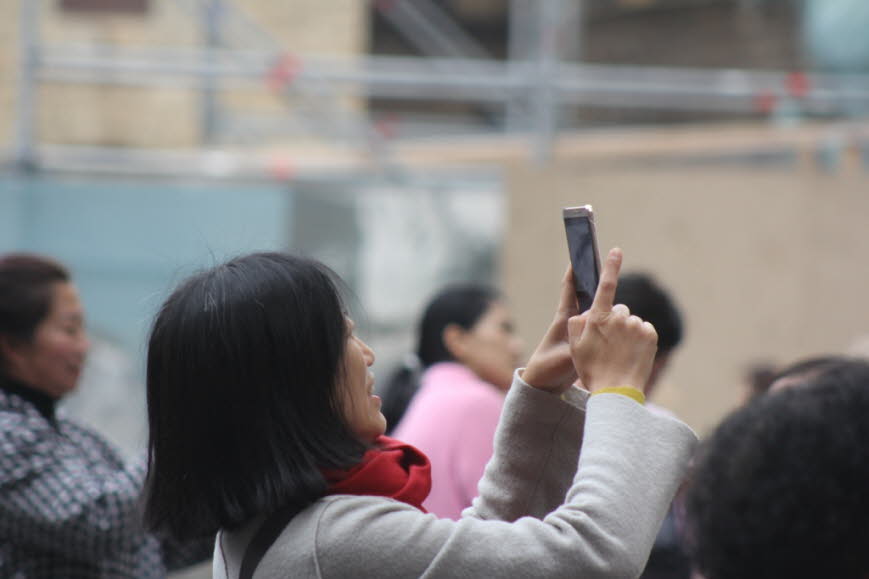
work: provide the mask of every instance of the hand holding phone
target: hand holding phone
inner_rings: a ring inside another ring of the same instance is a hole
[[[614,305],[619,273],[622,261],[621,249],[615,248],[608,253],[599,288],[588,314],[571,317],[568,321],[568,333],[572,360],[584,387],[593,393],[601,389],[628,386],[641,391],[647,382],[654,363],[657,346],[657,334],[652,324],[630,313],[624,305]]]
[[[569,253],[573,274],[573,279],[580,313],[589,309],[592,305],[600,278],[600,260],[596,235],[593,210],[590,204],[577,207],[568,207],[563,209],[563,216]]]

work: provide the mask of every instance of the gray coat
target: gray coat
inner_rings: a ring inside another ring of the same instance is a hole
[[[322,578],[498,577],[597,578],[624,579],[640,576],[659,527],[685,471],[696,442],[696,435],[680,421],[655,415],[630,398],[619,394],[601,394],[587,398],[587,393],[575,388],[560,398],[526,385],[517,375],[507,397],[495,441],[495,451],[478,486],[479,495],[458,521],[440,519],[406,504],[384,497],[336,495],[324,497],[297,514],[259,564],[255,578],[311,577]],[[214,579],[237,578],[245,548],[262,521],[258,518],[235,532],[220,532],[215,545]]]

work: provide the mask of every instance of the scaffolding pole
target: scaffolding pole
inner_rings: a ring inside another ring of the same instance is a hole
[[[851,103],[869,100],[869,75],[815,74],[795,75],[791,72],[596,65],[558,63],[551,55],[542,59],[560,105],[616,107],[657,110],[676,110],[739,113],[758,112],[759,100],[795,98],[804,112],[828,116],[840,112]],[[536,80],[545,78],[538,68],[531,67],[530,74],[518,75],[512,63],[466,59],[423,59],[408,57],[373,57],[346,59],[298,55],[298,60],[304,64],[293,77],[292,90],[299,94],[316,94],[344,88],[371,98],[463,101],[479,104],[505,104],[517,94],[522,95],[540,89]],[[221,90],[262,85],[276,58],[272,52],[219,50],[214,65],[204,66],[202,49],[166,50],[114,49],[108,57],[106,47],[94,46],[82,49],[70,47],[43,50],[33,59],[39,63],[37,79],[55,82],[92,82],[130,86],[197,86],[203,76],[215,74],[221,78]]]
[[[508,60],[509,74],[516,79],[527,79],[532,73],[533,68],[534,42],[534,36],[539,27],[536,21],[539,16],[539,11],[536,5],[538,0],[510,0],[508,18]],[[529,101],[527,92],[514,92],[507,104],[505,118],[506,129],[510,133],[525,131],[529,129],[528,116]]]
[[[490,56],[484,47],[468,34],[447,14],[440,8],[429,0],[395,0],[384,2],[375,0],[373,4],[407,41],[416,47],[424,56],[461,58],[488,59]]]
[[[536,77],[533,112],[534,123],[533,156],[536,162],[545,164],[551,157],[556,128],[558,101],[555,86],[559,57],[558,50],[558,28],[562,0],[540,0],[538,4],[540,12],[539,23]]]
[[[224,0],[221,6],[221,38],[223,46],[232,45],[250,47],[266,50],[280,51],[282,47],[268,31],[264,29],[255,22],[235,3]],[[173,0],[174,4],[191,18],[200,19],[207,9],[209,3],[213,0]]]
[[[217,70],[217,52],[222,46],[223,0],[211,0],[202,4],[202,21],[205,25],[204,36],[206,49],[203,53],[205,74],[202,75],[201,104],[201,137],[203,144],[212,144],[216,142],[219,130],[219,78]]]
[[[37,87],[37,72],[39,65],[39,48],[37,42],[39,31],[39,3],[31,0],[19,0],[19,73],[16,109],[16,130],[15,159],[18,166],[26,169],[33,168],[36,163],[35,139],[36,133]]]

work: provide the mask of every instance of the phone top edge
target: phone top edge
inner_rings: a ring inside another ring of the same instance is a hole
[[[567,207],[563,208],[562,212],[564,218],[575,217],[593,217],[593,209],[591,205],[587,204],[586,205],[571,207]]]

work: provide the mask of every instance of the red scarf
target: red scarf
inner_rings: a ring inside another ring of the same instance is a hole
[[[358,465],[346,470],[326,470],[324,474],[329,485],[328,494],[372,495],[390,497],[409,504],[425,512],[422,503],[431,491],[431,468],[429,459],[415,447],[385,436],[379,436],[376,441],[376,447],[366,452]]]

